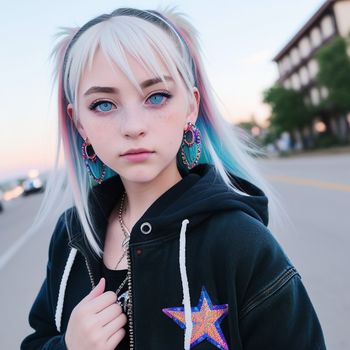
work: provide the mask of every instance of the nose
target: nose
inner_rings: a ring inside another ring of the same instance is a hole
[[[135,138],[146,135],[147,127],[145,117],[143,116],[141,111],[136,109],[131,109],[133,110],[126,111],[123,117],[121,124],[121,131],[123,136],[127,138]]]

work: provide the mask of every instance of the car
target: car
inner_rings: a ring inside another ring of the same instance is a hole
[[[37,178],[31,178],[24,180],[22,184],[23,190],[23,195],[26,196],[30,194],[41,192],[45,191],[44,190],[44,185],[42,181],[39,177],[35,177]]]
[[[3,195],[3,194],[1,190],[0,191],[0,211],[1,213],[4,209],[3,202],[2,203]]]

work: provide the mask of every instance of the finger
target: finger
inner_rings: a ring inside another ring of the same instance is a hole
[[[126,331],[124,328],[120,328],[120,329],[109,337],[107,341],[108,348],[113,349],[115,349],[125,336],[126,335]]]
[[[122,309],[119,304],[115,303],[112,304],[105,308],[96,315],[98,319],[98,321],[97,321],[100,326],[104,326],[110,322],[115,319],[122,313]]]
[[[103,330],[106,338],[108,338],[112,336],[113,334],[117,332],[125,326],[127,322],[127,316],[123,313],[121,313],[118,317],[114,319],[103,327]]]
[[[83,303],[88,302],[94,299],[103,293],[105,288],[105,279],[103,278],[101,278],[99,282],[95,287],[82,301]]]
[[[115,304],[117,299],[116,295],[113,291],[108,291],[104,293],[93,299],[88,302],[88,306],[87,306],[89,311],[96,314],[100,312],[109,306]]]

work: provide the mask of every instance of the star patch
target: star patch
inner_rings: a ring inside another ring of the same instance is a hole
[[[228,304],[218,305],[213,305],[211,300],[205,288],[203,286],[197,307],[191,307],[192,322],[193,324],[190,349],[205,340],[207,340],[221,350],[229,350],[228,346],[223,333],[220,327],[220,324],[223,319],[228,313]],[[174,320],[182,329],[186,329],[184,307],[174,307],[170,308],[166,308],[162,310],[166,315]]]

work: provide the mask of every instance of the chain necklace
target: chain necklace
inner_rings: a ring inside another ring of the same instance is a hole
[[[124,209],[125,193],[124,193],[121,199],[121,201],[118,216],[118,220],[120,224],[124,237],[122,244],[123,253],[119,260],[118,261],[115,267],[115,270],[117,270],[117,268],[122,260],[125,256],[128,248],[129,247],[130,233],[128,229],[126,227],[123,220],[122,216]]]
[[[121,201],[118,214],[118,220],[120,224],[124,237],[122,244],[123,253],[122,255],[118,261],[115,267],[115,271],[126,254],[128,249],[129,249],[130,233],[125,224],[123,220],[122,216],[124,209],[124,205],[126,194],[124,191]],[[120,292],[124,286],[128,279],[128,274],[116,291],[117,298]]]

